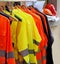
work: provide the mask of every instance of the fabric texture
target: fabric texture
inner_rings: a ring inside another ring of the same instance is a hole
[[[9,19],[8,19],[5,17],[1,15],[0,16],[0,30],[1,28],[0,35],[0,64],[15,64],[14,53],[13,54],[12,42],[10,28],[10,24]],[[3,44],[4,44],[4,45],[3,46]]]

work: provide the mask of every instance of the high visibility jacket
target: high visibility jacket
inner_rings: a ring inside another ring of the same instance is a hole
[[[33,50],[33,52],[29,54],[29,58],[31,59],[32,58],[33,60],[30,60],[30,63],[32,64],[32,63],[35,63],[36,64],[37,63],[38,64],[37,62],[36,55],[34,54],[34,52],[36,53],[38,50],[37,50],[38,49],[38,45],[37,44],[33,42],[33,40],[31,39],[32,37],[31,37],[31,33],[33,33],[34,32],[35,33],[36,30],[36,27],[35,30],[33,32],[31,30],[29,31],[30,32],[30,35],[29,35],[30,37],[29,37],[29,40],[30,40],[30,47],[29,47],[29,50]],[[29,27],[28,30],[29,30],[30,27],[32,28],[32,26],[34,26],[35,23],[34,21],[33,22],[31,22],[32,19],[30,19],[31,25],[30,26],[28,25],[28,27]],[[34,36],[33,39],[37,40],[37,37],[38,36],[36,32],[36,37],[34,33]],[[30,18],[29,14],[27,15],[28,18]],[[31,42],[32,42],[32,45],[31,45]],[[31,48],[31,46],[33,47]],[[33,50],[34,47],[34,50]],[[34,55],[34,58],[33,58]],[[34,19],[34,18],[33,18]],[[34,22],[34,23],[33,22]],[[33,24],[33,25],[32,24]],[[33,28],[34,28],[34,27]],[[34,44],[34,45],[33,44]],[[33,45],[33,46],[32,46]]]
[[[44,47],[42,50],[42,64],[46,64],[46,52],[47,44],[48,40],[46,34],[45,36],[45,40],[44,44],[45,42]],[[45,29],[44,32],[46,31],[47,35],[48,33],[48,28],[46,22],[46,20],[43,14],[42,14],[33,8],[30,10],[42,17],[42,22],[43,22],[45,26],[44,26],[46,30]],[[41,48],[40,45],[39,48]]]
[[[21,21],[19,21],[17,26],[16,35],[17,40],[16,41],[17,49],[20,55],[22,55],[24,59],[26,62],[27,63],[29,63],[29,58],[28,51],[27,47],[28,48],[27,44],[28,44],[26,32],[26,24],[25,20],[26,22],[24,15],[23,17],[22,12],[20,15],[20,11],[19,13],[18,9],[14,9],[12,12],[13,15],[17,16],[23,20]],[[19,27],[19,28],[18,29],[18,27]],[[26,55],[25,56],[25,54],[26,54]]]
[[[31,8],[31,11],[37,14],[42,17],[43,21],[42,22],[42,26],[44,22],[45,28],[46,30],[45,29],[44,32],[46,31],[46,33],[48,36],[48,28],[46,22],[46,20],[43,14],[42,14],[33,8],[32,10]],[[46,44],[45,42],[46,46],[47,46],[47,44],[48,40],[46,35],[45,34],[46,41],[45,39]],[[44,27],[43,26],[43,28],[44,28]]]
[[[26,10],[27,12],[28,13],[32,15],[34,19],[38,30],[40,35],[41,35],[42,39],[42,41],[40,42],[40,46],[42,42],[42,45],[40,49],[42,49],[42,47],[44,47],[45,38],[44,31],[42,24],[42,20],[41,20],[40,16],[39,16],[31,11],[30,10]]]
[[[35,63],[35,64],[38,64],[36,63],[36,59],[34,60],[35,56],[34,56],[34,51],[38,51],[34,47],[36,47],[36,45],[35,44],[38,44],[37,42],[40,42],[41,41],[41,38],[39,34],[33,19],[30,15],[28,15],[29,16],[29,20],[27,21],[27,16],[26,15],[24,15],[24,13],[23,14],[21,10],[18,9],[18,10],[15,10],[12,12],[15,14],[19,17],[22,18],[22,22],[20,22],[18,23],[19,25],[17,25],[17,44],[18,45],[17,47],[19,52],[24,58],[27,63]],[[33,44],[33,39],[35,44]],[[17,12],[18,14],[16,14]],[[20,15],[18,15],[19,13]],[[20,28],[18,28],[19,26]],[[21,46],[23,44],[23,46]],[[24,52],[25,54],[23,54]],[[26,26],[28,26],[26,27]],[[25,36],[23,37],[23,36]],[[35,41],[35,40],[37,40]],[[33,50],[35,50],[33,51]],[[22,52],[22,51],[24,51]],[[25,54],[27,54],[25,55]],[[19,12],[20,11],[20,12]],[[24,21],[23,21],[24,20]],[[30,21],[29,20],[30,20]],[[28,35],[28,36],[27,36]],[[22,43],[21,42],[22,42]],[[34,46],[33,45],[34,45]],[[29,47],[28,47],[29,46]]]
[[[13,51],[12,44],[11,35],[10,28],[10,24],[9,20],[5,17],[1,15],[0,16],[0,31],[1,29],[0,34],[0,64],[15,64],[14,54]]]

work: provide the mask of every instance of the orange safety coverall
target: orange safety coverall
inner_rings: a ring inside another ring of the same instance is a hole
[[[10,23],[9,19],[8,19],[4,16],[0,15],[0,64],[15,64],[14,54],[13,53],[12,42],[10,28]]]

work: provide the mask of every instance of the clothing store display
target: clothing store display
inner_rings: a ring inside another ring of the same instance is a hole
[[[0,13],[0,30],[1,28],[0,35],[0,42],[1,40],[0,49],[0,64],[55,64],[53,63],[52,50],[52,46],[54,39],[52,36],[51,30],[48,22],[47,16],[44,14],[45,13],[50,14],[48,10],[44,10],[44,12],[43,14],[40,10],[38,10],[33,6],[28,6],[26,7],[25,5],[21,5],[21,7],[18,3],[18,5],[14,5],[13,9],[9,9],[8,5],[7,7],[6,5],[5,8],[2,13],[2,10]]]

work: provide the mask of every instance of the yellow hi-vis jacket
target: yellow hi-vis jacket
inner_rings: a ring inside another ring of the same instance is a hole
[[[16,41],[17,47],[19,54],[21,54],[26,62],[27,63],[33,63],[37,64],[36,59],[34,55],[34,54],[38,49],[38,45],[35,44],[39,44],[39,43],[41,40],[41,38],[36,27],[35,22],[34,24],[34,19],[29,15],[18,9],[14,9],[12,12],[13,15],[17,16],[21,19],[23,20],[19,22],[18,21],[16,33],[17,41],[16,39],[17,43]],[[25,15],[24,16],[24,14],[25,14]],[[30,19],[27,19],[28,18]],[[36,48],[35,49],[35,47],[36,47]]]

